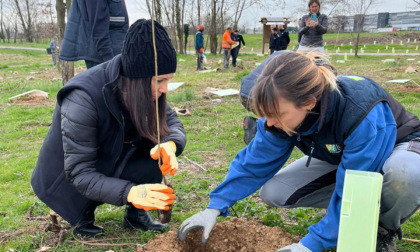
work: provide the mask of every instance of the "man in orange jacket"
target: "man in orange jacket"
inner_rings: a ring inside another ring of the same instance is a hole
[[[232,47],[232,45],[236,45],[236,42],[231,40],[232,27],[228,27],[223,35],[222,40],[222,46],[224,53],[224,68],[227,69],[228,69],[229,65],[229,60]]]

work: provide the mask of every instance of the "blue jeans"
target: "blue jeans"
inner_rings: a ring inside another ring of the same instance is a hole
[[[396,230],[417,211],[420,205],[420,137],[409,142],[402,143],[395,146],[391,154],[385,162],[382,168],[383,178],[383,182],[379,220],[380,225],[389,230]],[[335,188],[335,172],[338,166],[330,164],[324,161],[312,158],[309,167],[306,167],[307,155],[282,169],[261,188],[260,195],[264,202],[272,206],[287,208],[304,207],[327,208],[329,204],[331,196]],[[295,193],[299,190],[305,193]]]

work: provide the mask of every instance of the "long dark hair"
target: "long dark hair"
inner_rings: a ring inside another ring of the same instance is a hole
[[[153,101],[152,95],[151,84],[152,78],[129,78],[122,76],[119,86],[122,96],[123,103],[130,115],[131,120],[138,132],[140,136],[149,139],[155,144],[157,144],[157,126],[155,101]],[[158,100],[159,120],[159,126],[160,137],[163,138],[169,134],[169,129],[166,120],[166,94],[162,93]]]

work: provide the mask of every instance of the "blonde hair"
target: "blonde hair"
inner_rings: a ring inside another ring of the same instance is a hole
[[[325,55],[316,51],[305,52],[300,50],[296,52],[285,52],[273,58],[264,68],[256,83],[251,91],[252,109],[259,117],[276,117],[281,125],[280,110],[278,101],[280,97],[294,104],[295,107],[301,107],[306,105],[315,97],[317,102],[321,99],[324,90],[332,91],[337,90],[336,75],[335,68],[329,62]],[[282,125],[282,129],[290,135],[294,131]]]

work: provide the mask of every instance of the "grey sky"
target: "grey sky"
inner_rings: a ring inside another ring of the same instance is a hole
[[[297,18],[306,13],[295,14],[295,10],[298,4],[301,4],[301,2],[296,0],[285,0],[286,2],[285,10],[279,9],[275,12],[268,13],[261,10],[257,8],[253,8],[249,9],[244,12],[243,17],[240,22],[240,26],[245,25],[249,27],[258,26],[260,25],[259,21],[261,17],[289,17],[293,19],[297,19]],[[413,0],[381,0],[368,11],[368,14],[372,14],[380,12],[398,12],[413,11],[413,6],[417,6],[416,5]],[[150,18],[144,7],[142,8],[139,3],[145,3],[141,0],[139,1],[126,1],[128,12],[130,19],[130,23],[132,23],[136,20],[140,18]],[[420,11],[420,8],[417,8],[417,11]],[[358,0],[352,0],[355,1],[360,1]],[[321,10],[322,13],[322,7]]]

